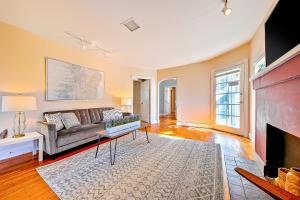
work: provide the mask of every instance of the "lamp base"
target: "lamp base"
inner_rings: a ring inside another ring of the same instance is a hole
[[[13,135],[13,138],[17,138],[24,137],[26,135],[22,133],[18,133],[18,134]]]

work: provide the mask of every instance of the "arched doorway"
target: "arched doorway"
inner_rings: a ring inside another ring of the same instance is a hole
[[[159,90],[158,94],[159,98],[158,104],[159,110],[158,108],[159,118],[167,118],[176,119],[177,115],[177,80],[176,78],[172,78],[170,79],[164,80],[159,83]]]

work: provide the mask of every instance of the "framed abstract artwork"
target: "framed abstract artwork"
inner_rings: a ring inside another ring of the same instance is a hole
[[[46,58],[46,100],[50,101],[57,100],[94,100],[103,98],[104,94],[105,86],[104,88],[105,81],[104,72],[94,69],[89,68],[74,64],[51,58]]]

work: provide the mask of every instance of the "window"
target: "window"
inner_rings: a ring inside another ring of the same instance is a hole
[[[262,58],[261,58],[256,62],[254,68],[255,66],[255,74],[260,72],[261,71],[265,68],[266,68],[266,60],[264,55]]]
[[[240,68],[234,68],[236,69],[229,70],[215,75],[215,102],[216,124],[218,125],[230,127],[240,129],[240,118],[241,100],[240,77]]]

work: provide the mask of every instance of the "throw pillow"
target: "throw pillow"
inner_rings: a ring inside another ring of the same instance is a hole
[[[61,113],[56,113],[54,114],[45,114],[45,118],[47,122],[47,123],[54,124],[55,124],[56,128],[56,131],[58,131],[64,128],[64,125],[61,119],[60,114]]]
[[[60,114],[63,123],[67,130],[68,129],[72,127],[79,126],[80,124],[80,123],[77,117],[74,113],[61,113],[61,116]]]
[[[111,110],[103,111],[103,121],[107,122],[110,121],[118,119],[122,119],[123,117],[122,111],[117,109],[113,109]]]

